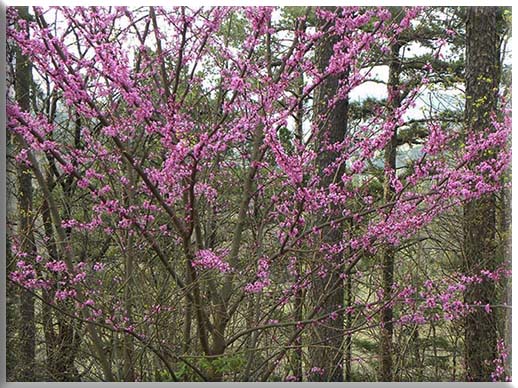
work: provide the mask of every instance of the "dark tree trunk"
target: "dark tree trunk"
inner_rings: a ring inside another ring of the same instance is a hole
[[[133,235],[127,231],[124,237],[125,243],[125,274],[124,301],[126,312],[126,316],[129,320],[128,323],[132,325],[133,315],[133,295],[136,288],[135,277],[135,267],[134,260],[135,256],[134,241]],[[122,380],[128,382],[134,382],[136,377],[135,368],[135,361],[134,340],[131,335],[125,335],[123,339],[123,353],[124,363]],[[136,185],[134,173],[131,166],[127,165],[127,175],[129,179],[130,188]],[[132,190],[128,190],[125,200],[128,207],[133,205],[134,201]]]
[[[392,358],[393,352],[393,309],[391,305],[393,280],[394,276],[394,269],[395,249],[391,246],[387,246],[383,249],[382,266],[383,308],[381,315],[380,358],[379,381],[393,381],[393,362]],[[392,45],[391,49],[389,65],[388,94],[388,99],[389,111],[393,112],[400,106],[401,100],[399,88],[400,86],[399,78],[401,70],[401,64],[399,54],[401,46],[397,42]],[[396,175],[397,133],[397,127],[395,127],[389,141],[385,147],[384,160],[384,165],[385,171],[391,171]],[[393,201],[395,196],[395,191],[390,182],[389,177],[386,173],[384,181],[384,203],[389,203]]]
[[[301,332],[294,341],[295,347],[293,361],[293,375],[297,377],[297,381],[302,382],[304,374],[303,365],[303,337]],[[302,321],[305,301],[305,292],[302,288],[298,288],[295,295],[294,317],[295,321]],[[295,136],[298,141],[303,141],[303,131],[304,109],[302,100],[297,107],[295,124],[296,122]],[[303,95],[304,84],[304,80],[302,76],[300,78],[300,84],[298,90],[299,95]],[[297,273],[301,275],[303,267],[299,261],[297,264]],[[293,327],[293,334],[297,333],[297,327]]]
[[[22,290],[20,294],[20,319],[19,323],[20,355],[19,363],[20,367],[19,381],[34,381],[35,377],[35,334],[34,297],[30,292]],[[32,178],[30,168],[22,162],[17,165],[19,223],[18,228],[20,239],[20,249],[28,254],[27,258],[30,263],[36,255],[36,249],[33,230],[33,214],[32,207],[33,197]],[[30,90],[32,81],[31,68],[28,57],[22,54],[21,50],[16,49],[16,83],[15,88],[16,100],[22,110],[26,112],[30,112]],[[29,16],[27,7],[18,7],[20,19],[28,20]]]
[[[297,377],[298,381],[303,381],[303,362],[302,339],[302,335],[300,335],[295,339],[294,343],[296,347],[294,351],[294,359],[293,374]],[[295,297],[295,304],[294,308],[295,312],[295,321],[302,321],[303,315],[304,293],[302,289],[297,289]]]
[[[52,307],[54,290],[45,290],[42,294],[42,307],[41,316],[45,341],[46,351],[46,370],[48,374],[48,379],[56,381],[64,382],[79,381],[79,376],[74,364],[75,360],[81,341],[81,337],[79,325],[75,325],[73,320],[56,312]],[[41,207],[42,220],[46,243],[46,249],[51,259],[56,260],[60,259],[56,246],[56,242],[52,225],[51,215],[47,199],[43,199]],[[52,175],[49,171],[47,178],[48,186],[53,186]],[[61,302],[61,308],[69,308],[65,302]],[[59,329],[56,332],[54,322],[56,321]]]
[[[312,365],[323,369],[323,374],[313,373],[310,378],[315,381],[343,381],[343,361],[344,317],[343,310],[339,310],[333,319],[326,320],[323,325],[315,326],[312,341],[313,346],[309,349]],[[314,109],[316,121],[320,123],[318,144],[339,142],[344,140],[347,129],[348,101],[343,99],[329,109],[328,104],[337,92],[339,85],[339,80],[347,78],[347,71],[340,75],[328,77],[315,91]],[[325,263],[327,275],[323,280],[315,273],[312,284],[314,303],[318,304],[320,300],[329,294],[330,296],[320,308],[319,315],[329,314],[343,307],[344,299],[344,287],[340,269],[343,258],[342,255],[336,255],[329,263]],[[322,39],[316,48],[316,60],[319,71],[324,72],[333,54],[334,39],[327,34]],[[322,230],[323,242],[330,244],[338,243],[342,237],[342,230],[330,227]],[[318,160],[320,170],[324,170],[337,156],[336,152],[322,152]],[[321,185],[326,188],[338,178],[336,184],[341,183],[339,174],[328,176],[321,174]]]
[[[471,7],[467,9],[466,30],[466,97],[465,118],[467,134],[484,132],[491,124],[490,113],[496,111],[497,94],[499,82],[499,42],[497,28],[497,7]],[[490,381],[494,366],[491,361],[496,357],[496,319],[494,312],[487,313],[483,306],[494,303],[496,296],[495,284],[491,282],[470,285],[465,292],[465,302],[472,305],[476,302],[481,302],[481,307],[476,307],[465,319],[465,356],[467,381]],[[495,195],[489,194],[468,203],[464,206],[465,229],[464,253],[465,257],[465,271],[469,274],[479,274],[482,269],[493,271],[496,266],[496,252],[495,233],[496,229],[495,208]]]
[[[57,331],[51,339],[53,341],[49,345],[50,351],[47,356],[47,368],[51,381],[66,382],[71,382],[80,380],[74,365],[75,359],[81,342],[81,338],[79,334],[79,329],[74,326],[74,322],[70,319],[59,316],[57,325],[58,327]]]
[[[511,268],[511,190],[506,187],[500,190],[500,195],[498,224],[498,234],[500,235],[499,246],[499,254],[502,264]],[[512,346],[512,283],[510,278],[505,278],[502,292],[500,296],[501,303],[504,307],[497,319],[500,323],[499,331],[503,334],[504,343],[510,349]],[[505,364],[506,371],[506,375],[511,376],[511,357],[508,357]],[[506,179],[510,179],[509,174],[506,174]]]
[[[345,342],[345,358],[344,362],[345,374],[345,381],[349,382],[352,381],[352,335],[349,331],[352,329],[353,321],[352,313],[349,311],[347,311],[345,319],[346,322],[345,327],[346,331]],[[352,287],[352,275],[348,274],[345,287],[346,293],[346,306],[351,306],[353,302]]]

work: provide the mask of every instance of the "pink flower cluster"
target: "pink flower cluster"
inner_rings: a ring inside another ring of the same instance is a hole
[[[17,270],[10,273],[9,276],[12,281],[28,289],[34,290],[37,289],[48,289],[50,285],[49,281],[39,278],[35,269],[34,270],[34,266],[28,263],[24,260],[19,260],[17,263]]]
[[[262,291],[271,284],[270,275],[270,264],[268,259],[263,257],[263,258],[259,259],[258,264],[258,269],[256,275],[258,279],[252,283],[247,284],[245,287],[245,291],[251,293],[258,293]]]
[[[192,267],[198,267],[202,269],[213,269],[218,271],[222,273],[226,273],[232,270],[231,266],[226,262],[222,259],[228,254],[228,250],[221,250],[218,255],[213,251],[209,249],[199,250],[196,254],[196,259],[192,261]]]
[[[503,339],[499,339],[497,342],[497,350],[498,354],[497,358],[492,362],[495,366],[495,371],[491,373],[491,378],[493,382],[508,382],[512,380],[509,375],[507,377],[505,368],[507,361],[509,357],[509,352],[507,347],[505,344]]]

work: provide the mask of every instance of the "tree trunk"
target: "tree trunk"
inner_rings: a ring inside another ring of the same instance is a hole
[[[511,190],[506,187],[501,189],[500,194],[500,202],[499,206],[500,210],[498,223],[499,223],[498,233],[501,237],[499,242],[500,248],[499,254],[502,264],[510,268],[511,266]],[[503,335],[504,343],[510,350],[512,346],[512,289],[511,278],[504,278],[502,295],[500,296],[501,304],[505,306],[497,319],[501,322],[499,330]],[[506,371],[506,375],[511,376],[511,357],[507,357],[505,365]],[[507,173],[507,179],[510,179]]]
[[[18,204],[19,220],[18,229],[20,240],[20,249],[27,254],[26,260],[31,264],[36,254],[36,249],[33,230],[33,213],[32,209],[33,195],[32,178],[30,168],[22,162],[17,165],[18,194]],[[19,364],[20,370],[19,381],[35,381],[35,338],[36,334],[34,310],[34,296],[29,292],[22,290],[20,294],[20,320],[19,324],[20,354]],[[32,80],[31,67],[28,57],[22,54],[21,50],[16,48],[16,100],[22,111],[30,112],[30,91]],[[27,7],[18,7],[20,19],[28,20],[29,16]]]
[[[333,318],[315,327],[310,350],[311,365],[323,369],[322,374],[313,373],[309,376],[311,381],[330,381],[339,382],[343,381],[343,351],[344,316],[343,312],[344,294],[343,281],[340,277],[341,270],[342,255],[335,255],[334,259],[324,264],[327,275],[323,280],[316,272],[312,280],[313,301],[318,304],[323,295],[331,294],[322,307],[318,315],[329,314],[340,309]],[[339,87],[339,80],[348,76],[346,71],[339,76],[330,76],[315,90],[314,105],[315,118],[320,124],[317,142],[321,144],[327,143],[332,144],[343,140],[347,130],[348,100],[338,101],[333,107],[329,108],[328,103],[335,95]],[[316,60],[319,71],[324,72],[333,54],[333,46],[336,40],[326,34],[316,47]],[[342,230],[335,228],[329,227],[322,230],[323,243],[336,244],[342,239]],[[336,152],[322,152],[318,160],[319,167],[322,172],[337,156]],[[322,174],[321,183],[322,187],[328,187],[340,174],[332,176],[326,176]],[[324,120],[319,121],[322,115]],[[334,10],[335,6],[329,9]]]
[[[380,360],[379,381],[393,381],[393,362],[392,358],[393,348],[393,309],[391,305],[394,270],[395,249],[391,246],[387,246],[383,248],[382,267],[383,307],[381,314]],[[390,112],[394,112],[400,105],[401,101],[399,88],[400,86],[399,78],[401,70],[401,65],[399,55],[401,45],[397,42],[392,45],[391,50],[389,66],[388,93],[388,103]],[[394,127],[392,135],[385,147],[384,160],[384,164],[385,172],[389,171],[396,175],[397,133],[397,127]],[[389,176],[386,172],[384,181],[384,203],[389,203],[393,201],[395,196],[395,191],[390,182]]]
[[[490,113],[496,111],[497,94],[499,82],[499,42],[497,28],[497,7],[471,7],[467,9],[466,30],[466,100],[465,121],[467,134],[484,132],[491,124]],[[467,381],[490,381],[494,366],[491,361],[496,357],[496,319],[494,311],[487,313],[483,307],[487,304],[494,304],[496,295],[495,284],[491,282],[484,282],[479,284],[472,284],[465,290],[465,302],[470,305],[481,301],[481,306],[475,308],[467,315],[465,323],[465,356]],[[482,269],[493,271],[496,267],[496,254],[495,233],[496,229],[495,210],[495,195],[489,194],[466,204],[464,208],[464,235],[465,273],[470,274],[479,274]]]
[[[125,256],[125,270],[124,303],[129,325],[133,324],[133,295],[135,287],[134,261],[135,253],[134,246],[135,242],[131,231],[125,231],[124,241],[126,245],[124,250]],[[131,335],[125,334],[123,340],[123,356],[124,360],[123,375],[123,381],[130,382],[135,382],[135,365],[134,340]],[[133,189],[136,185],[134,171],[128,163],[127,168],[127,175],[129,178],[129,188],[127,192],[126,203],[128,207],[134,205]]]
[[[352,342],[353,338],[350,332],[352,328],[353,319],[351,311],[346,311],[346,322],[345,327],[346,331],[345,344],[345,358],[344,362],[345,372],[345,381],[349,382],[352,381]],[[346,280],[346,306],[351,306],[353,301],[352,286],[352,274],[348,273]]]
[[[74,320],[67,317],[56,312],[51,306],[55,289],[51,290],[44,290],[42,294],[42,307],[41,316],[45,341],[46,351],[46,370],[52,380],[62,382],[79,381],[78,373],[74,365],[76,355],[81,342],[81,334],[78,325],[74,325]],[[45,238],[45,248],[52,260],[58,260],[60,259],[56,246],[48,200],[43,199],[41,207],[41,212],[43,227]],[[49,187],[53,186],[52,175],[49,171],[47,175],[47,182]],[[60,307],[67,309],[66,301],[60,302]],[[57,333],[54,327],[54,319],[60,329]]]

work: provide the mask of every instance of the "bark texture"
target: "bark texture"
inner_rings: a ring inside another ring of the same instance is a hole
[[[29,261],[36,256],[36,249],[33,228],[33,194],[31,168],[22,162],[17,164],[18,198],[18,233],[20,237],[20,250],[28,254]],[[19,323],[20,355],[19,363],[20,367],[19,381],[35,381],[35,317],[34,312],[35,304],[33,295],[23,289],[20,293],[20,319]],[[27,56],[22,54],[21,49],[16,49],[16,100],[22,110],[26,112],[30,111],[30,92],[32,80],[31,66]],[[20,18],[28,20],[29,16],[27,7],[18,7]]]
[[[312,340],[311,359],[311,365],[324,369],[322,374],[314,373],[310,375],[313,381],[343,381],[344,337],[344,315],[342,309],[333,318],[315,327]],[[320,123],[318,143],[321,144],[325,141],[330,144],[343,141],[347,130],[348,100],[338,101],[332,108],[328,106],[329,101],[334,97],[339,87],[339,80],[347,78],[347,71],[337,76],[330,76],[315,91],[314,111],[316,120]],[[340,264],[343,259],[340,254],[325,264],[327,276],[323,279],[316,275],[313,280],[313,300],[317,304],[329,294],[329,298],[322,304],[320,312],[323,315],[337,310],[344,305],[344,286],[343,281],[340,277]],[[320,72],[325,71],[333,54],[334,39],[327,34],[316,47],[316,61]],[[323,230],[323,243],[334,244],[340,241],[342,237],[342,230],[330,227]],[[338,156],[335,152],[321,152],[318,162],[321,172]],[[323,187],[327,187],[332,183],[341,183],[339,174],[329,176],[321,174],[321,183]],[[333,10],[334,6],[328,9]]]
[[[393,309],[391,304],[392,296],[392,287],[394,280],[394,272],[395,250],[393,246],[386,246],[383,251],[382,264],[383,309],[381,313],[380,359],[379,381],[393,381]],[[401,65],[399,52],[401,47],[399,42],[392,44],[389,63],[389,76],[387,88],[389,97],[388,102],[389,111],[393,112],[400,106],[401,100],[400,83],[399,81],[401,69]],[[391,171],[396,173],[397,140],[397,127],[394,127],[393,132],[389,141],[385,147],[384,160],[384,165],[385,171]],[[395,198],[395,191],[390,182],[389,175],[385,173],[383,199],[385,203],[391,203]]]
[[[497,95],[499,80],[499,42],[497,28],[497,17],[498,9],[494,7],[471,7],[467,9],[466,28],[466,96],[465,119],[467,134],[484,132],[491,124],[491,113],[496,110]],[[494,311],[487,313],[483,307],[487,304],[493,304],[496,297],[495,284],[491,281],[469,286],[465,293],[465,302],[471,305],[481,301],[481,306],[477,307],[465,318],[465,356],[467,381],[490,381],[494,366],[492,361],[496,356],[497,326]],[[496,241],[495,196],[491,194],[472,201],[466,204],[464,210],[465,225],[464,236],[465,271],[469,274],[479,274],[482,269],[493,271],[496,266]]]

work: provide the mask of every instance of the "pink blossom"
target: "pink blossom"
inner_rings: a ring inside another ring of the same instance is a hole
[[[223,259],[227,254],[229,250],[220,250],[218,254],[208,249],[198,251],[196,255],[196,259],[192,263],[193,267],[199,267],[203,269],[215,269],[222,273],[230,272],[232,270],[230,266],[227,262],[223,261]]]
[[[61,261],[52,261],[45,264],[45,267],[51,271],[56,272],[63,272],[67,271],[67,267],[64,261],[60,260]]]

